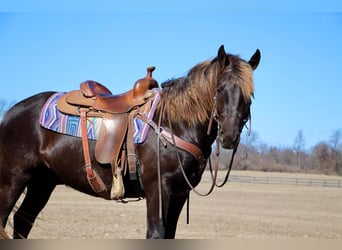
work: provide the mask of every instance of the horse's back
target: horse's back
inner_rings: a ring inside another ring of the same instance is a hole
[[[1,128],[0,132],[6,127],[8,123],[14,122],[14,123],[19,121],[23,117],[21,116],[27,117],[28,120],[37,116],[39,117],[40,113],[40,111],[42,107],[50,96],[56,92],[43,92],[27,98],[17,103],[6,112],[0,124]]]

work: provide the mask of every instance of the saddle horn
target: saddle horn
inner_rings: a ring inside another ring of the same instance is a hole
[[[139,96],[144,94],[147,90],[155,88],[159,88],[159,85],[157,81],[153,78],[152,73],[155,69],[155,66],[151,66],[147,68],[147,73],[145,77],[136,81],[136,82],[133,89],[134,90],[133,95],[134,97]]]

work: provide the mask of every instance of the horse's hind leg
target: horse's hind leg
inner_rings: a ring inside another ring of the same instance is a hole
[[[16,178],[15,174],[11,171],[6,171],[10,168],[2,169],[0,167],[0,219],[1,219],[0,223],[3,228],[5,228],[8,218],[15,204],[24,190],[25,189],[28,178],[20,175],[23,178]]]
[[[0,226],[4,228],[5,228],[8,218],[16,202],[20,196],[24,188],[19,190],[15,188],[16,189],[10,189],[8,186],[0,185]]]
[[[14,223],[13,239],[23,238],[27,238],[36,218],[40,212],[44,207],[48,201],[52,192],[56,186],[56,182],[51,176],[47,176],[40,174],[34,177],[27,187],[27,191],[24,199],[21,205],[14,215],[13,217]]]

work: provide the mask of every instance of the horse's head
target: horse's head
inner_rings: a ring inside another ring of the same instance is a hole
[[[219,48],[217,57],[213,62],[218,63],[220,68],[215,97],[215,118],[218,124],[218,135],[223,148],[230,149],[236,148],[240,140],[240,134],[245,124],[250,118],[250,107],[254,89],[253,78],[253,71],[258,65],[260,61],[260,52],[258,49],[248,62],[245,61],[236,56],[226,54],[223,45]]]

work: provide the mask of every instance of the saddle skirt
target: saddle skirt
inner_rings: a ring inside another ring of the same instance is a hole
[[[45,128],[55,132],[72,136],[77,137],[82,137],[80,116],[68,115],[63,113],[58,110],[57,105],[59,99],[67,93],[63,92],[59,92],[52,95],[47,101],[44,105],[41,111],[39,121],[41,126]],[[143,143],[146,139],[150,126],[146,123],[138,118],[134,118],[134,143],[136,144]],[[104,118],[98,117],[87,117],[87,135],[89,139],[94,140],[99,140],[100,129]],[[158,88],[152,89],[155,93],[155,97],[151,106],[151,108],[147,114],[145,114],[149,119],[153,118],[155,110],[160,99],[160,93]]]

